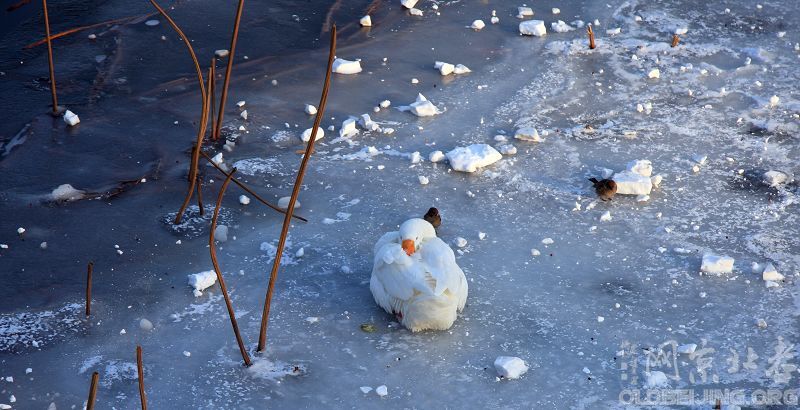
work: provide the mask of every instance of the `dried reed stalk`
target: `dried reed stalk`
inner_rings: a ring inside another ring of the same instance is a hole
[[[244,0],[239,0],[238,2],[235,20],[232,34],[231,41],[223,86],[221,93],[219,111],[216,123],[212,137],[215,141],[219,138],[224,114],[224,110],[227,99],[227,93],[229,86],[236,46],[238,39],[239,28],[243,9]]]
[[[671,43],[671,47],[673,47],[673,48],[677,46],[680,40],[680,38],[677,34],[673,34]]]
[[[589,48],[593,50],[594,49],[596,48],[594,33],[591,25],[587,26],[587,32],[589,39]]]
[[[53,115],[57,115],[59,113],[57,97],[56,83],[54,71],[54,65],[49,20],[48,9],[46,0],[42,0],[45,28],[48,57],[50,84],[52,103],[52,111]]]
[[[292,215],[307,166],[310,158],[313,153],[317,131],[324,113],[329,89],[332,66],[336,48],[336,26],[334,24],[331,30],[330,48],[325,79],[316,117],[312,128],[312,132],[300,165],[286,212],[275,257],[274,259],[262,314],[258,348],[258,352],[263,352],[266,347],[266,334],[271,304],[281,259],[283,253],[291,219],[290,215]]]
[[[222,200],[225,192],[236,170],[235,167],[226,178],[219,192],[211,224],[209,239],[209,246],[211,259],[226,305],[235,337],[243,359],[246,366],[252,365],[250,358],[242,340],[235,315],[217,259],[215,249],[214,236]]]
[[[93,266],[93,262],[89,262],[87,266],[87,271],[86,292],[85,313],[86,317],[89,317],[91,312],[91,302],[92,282]]]
[[[99,373],[95,371],[92,375],[90,389],[86,407],[86,410],[93,410],[95,402],[97,390],[97,387],[99,379]]]
[[[138,378],[139,391],[142,410],[147,410],[147,403],[144,386],[143,360],[142,359],[142,350],[141,346],[137,345],[136,352]]]

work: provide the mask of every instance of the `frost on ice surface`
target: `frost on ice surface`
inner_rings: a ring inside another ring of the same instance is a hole
[[[706,273],[721,274],[731,273],[734,265],[734,258],[727,256],[722,256],[706,253],[702,258],[701,271]]]
[[[19,353],[31,348],[43,347],[51,342],[63,339],[73,333],[80,331],[84,327],[82,319],[84,303],[67,303],[53,310],[31,311],[16,313],[0,313],[0,352]]]
[[[494,366],[499,376],[509,379],[517,379],[527,372],[529,368],[525,361],[517,357],[498,356],[494,362]]]
[[[280,171],[282,164],[274,158],[263,158],[258,157],[254,158],[249,158],[236,161],[232,166],[237,169],[238,173],[251,176],[264,175],[283,175]]]
[[[353,61],[340,58],[336,58],[333,63],[332,68],[333,73],[346,74],[355,74],[359,73],[363,70],[359,61],[355,60]]]
[[[538,20],[527,20],[529,21],[524,21],[519,24],[519,32],[524,35],[527,35],[539,37],[546,35],[546,29],[544,21]]]
[[[458,147],[448,152],[446,156],[450,165],[454,170],[469,173],[475,172],[480,168],[490,165],[502,159],[502,155],[494,148],[486,144],[475,144],[465,147]]]
[[[282,209],[287,209],[289,205],[291,198],[292,197],[286,196],[285,197],[281,197],[278,201],[277,206]],[[301,204],[299,200],[299,199],[295,201],[295,203],[294,208],[297,209],[301,208]]]
[[[654,389],[660,387],[664,387],[668,386],[669,382],[667,377],[665,373],[660,371],[653,370],[645,373],[646,381],[645,379],[644,387],[650,389]]]

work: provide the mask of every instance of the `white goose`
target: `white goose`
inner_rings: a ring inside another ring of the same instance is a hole
[[[422,219],[414,218],[403,223],[398,231],[385,233],[374,246],[375,259],[370,282],[370,289],[377,304],[389,313],[395,314],[404,326],[414,332],[428,329],[443,330],[451,327],[460,311],[464,308],[468,292],[468,286],[464,273],[456,263],[453,251],[446,243],[437,237],[434,227],[428,222]]]

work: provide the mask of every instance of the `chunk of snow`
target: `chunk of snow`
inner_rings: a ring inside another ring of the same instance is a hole
[[[524,21],[519,24],[519,32],[524,35],[529,35],[539,37],[546,35],[546,29],[544,21],[538,20],[530,20],[528,21]]]
[[[314,105],[308,104],[307,103],[304,107],[305,114],[314,115],[317,113],[317,109]]]
[[[536,256],[540,256],[541,254],[541,252],[537,249],[536,248],[532,248],[531,251],[531,255],[535,257]]]
[[[779,104],[780,100],[780,98],[776,95],[774,95],[770,97],[769,102],[769,106],[771,107],[775,107]],[[65,116],[66,118],[66,113]]]
[[[419,9],[415,8],[412,8],[409,10],[409,14],[415,16],[423,16],[423,12]]]
[[[363,16],[359,21],[359,24],[364,27],[371,27],[372,25],[371,18],[369,15],[365,15],[367,16]]]
[[[559,20],[556,22],[551,23],[551,30],[557,33],[564,33],[575,30],[576,29],[570,26],[562,20]]]
[[[382,108],[387,108],[391,105],[391,101],[389,100],[384,100],[380,102],[379,106]]]
[[[485,27],[485,23],[482,20],[478,19],[473,21],[470,27],[471,28],[475,30],[480,30],[484,28]]]
[[[422,185],[426,185],[430,182],[428,177],[420,175],[421,176],[418,176],[419,183]]]
[[[514,146],[510,144],[505,144],[498,147],[498,150],[501,154],[506,155],[515,155],[517,152],[517,148]]]
[[[674,34],[679,35],[683,35],[687,33],[688,32],[688,28],[685,27],[675,28]]]
[[[621,28],[617,27],[617,28],[608,29],[606,30],[606,34],[612,36],[617,35],[621,33]]]
[[[507,356],[498,356],[494,362],[494,366],[499,376],[509,379],[517,379],[528,371],[529,368],[526,362],[520,358]]]
[[[250,203],[250,199],[248,196],[244,195],[240,195],[239,198],[239,203],[243,205],[247,205]]]
[[[278,201],[278,202],[277,206],[282,209],[286,209],[288,208],[291,197],[287,196],[283,197],[281,197]],[[300,203],[299,199],[295,201],[295,205],[294,208],[297,209],[301,207],[301,203]]]
[[[776,187],[781,184],[785,183],[788,179],[788,175],[782,172],[778,171],[771,170],[764,173],[762,178],[763,182],[771,187]]]
[[[416,78],[412,78],[411,81],[412,84],[418,84],[419,82],[420,81]]]
[[[646,381],[644,385],[646,389],[647,388],[652,389],[658,387],[664,387],[668,385],[668,379],[665,373],[658,371],[645,372]]]
[[[304,251],[304,247],[301,247],[295,254],[295,256],[299,258],[303,257],[305,253]]]
[[[552,14],[556,15],[560,14],[561,10],[558,8],[552,8],[551,10]]]
[[[784,280],[784,275],[780,274],[776,269],[772,263],[767,263],[762,273],[762,279],[765,281],[771,281],[776,282]]]
[[[215,164],[219,165],[223,163],[224,162],[224,158],[223,153],[222,154],[221,152],[212,157],[212,162]]]
[[[242,100],[236,103],[237,107],[241,108],[242,107],[246,104],[246,101]]]
[[[491,23],[494,24],[498,24],[500,20],[499,17],[495,16],[492,16],[490,19]]]
[[[757,319],[756,324],[758,328],[764,329],[768,327],[767,322],[763,319]]]
[[[690,354],[694,353],[697,347],[697,345],[693,343],[689,343],[691,344],[686,344],[678,346],[676,351],[680,354]]]
[[[502,155],[494,148],[486,144],[475,144],[465,147],[458,147],[448,152],[446,155],[450,165],[454,170],[464,172],[474,172],[478,169],[492,164],[502,159]]]
[[[380,396],[381,397],[387,396],[388,394],[388,389],[386,385],[380,385],[382,386],[378,386],[375,390],[376,394]]]
[[[438,150],[431,152],[428,157],[429,161],[435,163],[440,162],[445,159],[445,156],[443,152],[439,150]]]
[[[435,68],[439,70],[441,75],[447,75],[452,74],[455,68],[456,67],[452,64],[444,62],[438,61],[436,61],[434,67]]]
[[[366,386],[361,386],[360,389],[362,392],[362,393],[366,394],[371,392],[373,390],[372,387]]]
[[[220,50],[215,50],[215,56],[219,58],[223,58],[228,56],[229,54],[229,50],[225,49],[218,49]]]
[[[468,243],[468,242],[465,238],[461,237],[456,237],[454,242],[457,247],[460,248],[464,248]]]
[[[217,279],[215,271],[210,270],[188,275],[188,282],[189,286],[193,287],[196,292],[201,292],[207,288],[210,287],[216,283]]]
[[[704,165],[707,161],[707,155],[697,154],[696,154],[692,156],[692,160],[696,162],[699,165]]]
[[[647,75],[649,79],[656,79],[660,78],[660,71],[658,68],[654,68],[649,71]]]
[[[62,184],[53,190],[50,195],[51,200],[56,201],[69,201],[78,200],[84,197],[85,191],[79,190],[75,188],[69,184]]]
[[[600,323],[604,322],[605,318],[602,316],[597,316],[597,322]]]
[[[529,7],[518,7],[518,12],[517,17],[521,19],[522,18],[529,16],[533,16],[534,14],[533,10]]]
[[[663,179],[663,176],[659,174],[651,177],[651,181],[652,185],[654,188],[658,188]]]
[[[402,6],[408,9],[410,9],[414,8],[418,1],[419,0],[401,0],[401,2],[400,2]]]
[[[63,119],[65,123],[69,126],[73,126],[77,125],[80,121],[78,115],[69,110],[66,110],[63,116]]]
[[[648,195],[638,195],[636,199],[637,202],[647,202],[650,198],[650,196]]]
[[[433,104],[429,101],[420,93],[417,97],[416,101],[407,107],[403,107],[408,110],[414,114],[420,117],[433,116],[441,113],[441,111]]]
[[[369,131],[377,131],[381,128],[378,123],[374,122],[368,114],[362,114],[357,122],[364,130]]]
[[[612,219],[612,215],[611,217],[610,211],[607,211],[601,215],[600,220],[601,221],[605,222],[607,221],[611,221]]]
[[[218,225],[215,229],[214,234],[215,240],[221,242],[226,242],[228,238],[228,227],[225,225]]]
[[[544,238],[541,242],[542,244],[549,245],[554,243],[554,240],[552,238],[546,237],[548,238]]]
[[[301,136],[301,140],[304,142],[309,142],[311,138],[313,130],[313,128],[309,128],[304,131]],[[324,131],[321,127],[317,127],[317,132],[315,137],[315,141],[319,140],[323,138],[324,138]]]
[[[248,118],[248,112],[247,110],[243,110],[240,114],[240,117],[245,120],[249,119]]]
[[[348,118],[347,120],[343,121],[342,125],[339,130],[339,136],[347,138],[352,136],[358,133],[356,126],[356,119],[352,118]]]
[[[515,133],[514,138],[525,141],[540,142],[542,141],[538,132],[535,128],[531,127],[524,127],[519,129]]]
[[[734,264],[734,258],[727,256],[720,256],[709,253],[705,253],[702,258],[701,268],[701,272],[720,274],[732,272]]]
[[[645,177],[650,177],[652,174],[652,165],[651,161],[647,160],[635,160],[627,163],[627,170]]]
[[[333,63],[332,68],[332,72],[342,74],[355,74],[359,73],[363,70],[359,61],[354,61],[336,58]]]
[[[612,179],[617,183],[617,194],[628,195],[649,195],[652,189],[652,183],[651,178],[629,171],[623,171],[614,175]]]
[[[26,231],[25,228],[21,227],[20,226],[17,230],[17,232],[20,236],[21,235]]]

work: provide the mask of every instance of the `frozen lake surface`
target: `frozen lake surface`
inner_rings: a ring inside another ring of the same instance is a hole
[[[45,47],[22,48],[42,36],[40,6],[34,3],[1,13],[0,98],[5,117],[0,127],[0,273],[0,403],[19,409],[83,408],[92,372],[100,372],[97,408],[139,409],[134,347],[143,346],[148,400],[153,408],[608,408],[645,407],[647,388],[657,392],[656,407],[710,408],[724,389],[744,392],[721,401],[749,408],[796,408],[800,359],[800,217],[796,176],[800,170],[800,18],[794,1],[535,2],[533,17],[517,18],[519,2],[419,1],[422,16],[413,16],[396,1],[307,3],[287,1],[246,3],[225,120],[225,134],[234,149],[208,143],[208,154],[223,153],[224,164],[269,201],[289,195],[300,160],[301,134],[314,123],[303,106],[318,103],[332,21],[339,27],[338,58],[361,61],[361,73],[334,74],[320,141],[311,160],[296,212],[310,222],[293,222],[272,305],[267,354],[255,354],[253,367],[243,367],[218,285],[195,297],[185,275],[211,270],[207,238],[211,211],[174,228],[170,223],[183,198],[200,102],[192,64],[179,38],[159,16],[84,31],[53,41],[60,102],[79,115],[82,123],[72,128],[46,114],[49,92]],[[449,331],[410,333],[376,305],[368,289],[375,241],[410,217],[420,217],[433,205],[443,214],[439,237],[452,246],[471,288],[466,308]],[[247,347],[255,351],[265,290],[283,218],[258,202],[238,203],[243,190],[230,186],[219,221],[230,229],[216,249]],[[169,12],[192,40],[203,68],[216,50],[227,48],[235,4],[181,1]],[[147,2],[93,1],[83,5],[50,2],[52,32],[152,11]],[[610,202],[597,201],[589,178],[611,176],[636,160],[649,160],[662,181],[646,196],[618,195]],[[430,153],[486,143],[504,153],[501,160],[469,174],[429,158]],[[498,356],[520,356],[531,369],[518,380],[499,379],[493,365]],[[727,255],[736,260],[731,273],[699,274],[703,254]],[[379,129],[339,138],[342,121],[368,113]],[[203,162],[206,211],[225,178]],[[396,108],[415,102],[420,92],[442,112],[426,118]],[[87,199],[54,203],[49,194],[63,183],[87,192]],[[95,265],[91,320],[82,313],[87,262]],[[520,21],[544,20],[548,32],[543,38],[519,35]],[[469,73],[442,75],[436,61],[469,67]],[[784,280],[764,282],[761,270],[771,262]],[[534,128],[541,141],[514,139],[518,129]],[[588,50],[585,23],[593,23],[598,48]],[[764,181],[768,170],[783,173],[785,181]],[[372,28],[359,28],[358,20],[370,11]],[[694,396],[692,401],[669,401],[677,392]],[[139,328],[143,317],[154,323],[152,331]],[[481,31],[469,28],[477,18],[487,23]],[[682,31],[678,47],[670,47],[673,33]],[[374,390],[383,384],[389,393],[381,397]]]

